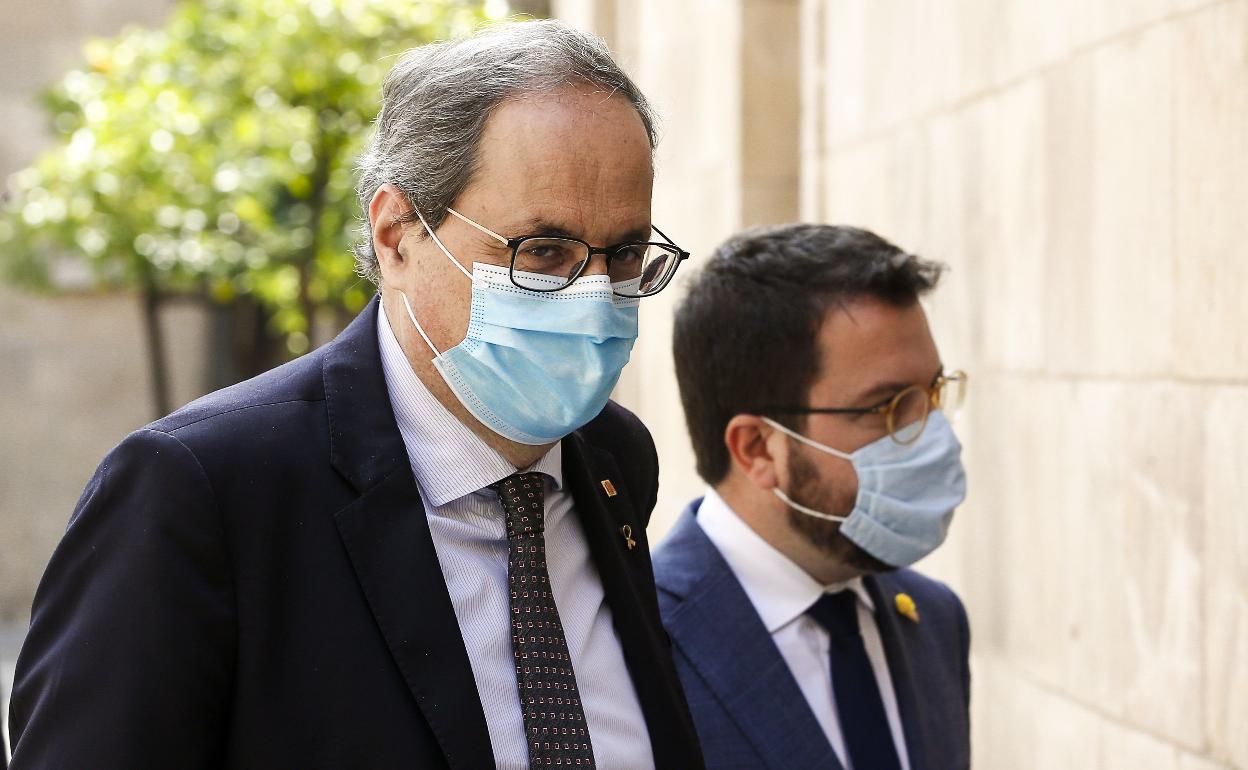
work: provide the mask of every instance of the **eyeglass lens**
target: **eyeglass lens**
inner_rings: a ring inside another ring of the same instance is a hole
[[[579,241],[557,238],[527,238],[516,246],[512,271],[513,282],[522,287],[543,291],[561,288],[576,277],[589,257],[588,247]],[[675,252],[661,245],[653,244],[627,244],[610,253],[609,276],[617,294],[627,296],[643,296],[661,289],[677,261]]]
[[[952,420],[961,405],[965,394],[966,378],[960,372],[947,378],[943,378],[935,392],[923,387],[913,386],[904,390],[895,397],[889,417],[889,432],[893,439],[899,444],[908,444],[918,439],[925,427],[928,416],[933,409],[939,409]]]

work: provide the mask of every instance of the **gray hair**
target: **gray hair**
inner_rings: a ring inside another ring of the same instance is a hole
[[[646,98],[614,61],[603,40],[553,20],[503,23],[466,38],[427,45],[407,51],[389,72],[382,87],[382,105],[373,136],[358,163],[359,180],[357,191],[362,210],[361,239],[354,248],[358,274],[378,284],[380,276],[367,209],[380,186],[389,182],[402,191],[414,209],[404,220],[415,221],[418,210],[432,228],[437,228],[446,216],[446,209],[465,188],[476,170],[478,149],[487,118],[502,102],[518,96],[552,91],[568,83],[582,82],[624,95],[638,111],[653,150],[657,141],[656,118]]]

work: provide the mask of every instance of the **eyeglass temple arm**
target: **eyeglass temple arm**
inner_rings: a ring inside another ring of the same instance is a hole
[[[800,407],[771,407],[761,410],[754,410],[759,413],[804,414],[863,414],[879,412],[888,406],[888,401],[877,406],[856,408],[822,408]]]
[[[484,234],[494,238],[504,245],[510,245],[510,241],[506,238],[479,224],[449,207],[447,207],[447,211],[462,221],[468,224]]]
[[[652,225],[652,229],[662,237],[671,245],[678,249],[682,258],[690,257],[689,253],[680,248],[672,239],[656,226]]]

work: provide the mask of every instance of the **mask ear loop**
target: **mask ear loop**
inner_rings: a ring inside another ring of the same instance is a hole
[[[852,461],[852,456],[808,438],[786,427],[767,417],[764,416],[760,418],[768,425],[795,440],[819,450],[838,457]],[[829,514],[815,510],[797,503],[778,487],[772,487],[772,493],[788,505],[802,513],[820,519],[835,522],[846,522],[848,517]]]
[[[760,418],[768,425],[795,440],[819,450],[846,460],[852,461],[852,455],[827,446],[802,435],[782,425],[767,417],[763,416]]]
[[[402,299],[410,320],[414,327],[430,349],[434,352],[436,358],[442,355],[423,330],[416,318],[407,296],[403,291],[398,291]]]
[[[471,281],[472,275],[459,261],[454,258],[426,221],[418,209],[414,209],[418,218],[434,242],[447,258]],[[419,323],[416,318],[407,295],[403,292],[399,291],[411,323],[429,348],[434,352],[435,358],[441,356],[440,352],[432,342]]]
[[[773,487],[772,492],[789,506],[803,513],[819,519],[835,522],[843,522],[847,521],[848,517],[829,514],[812,509],[793,501],[790,497],[777,487]]]
[[[438,247],[451,262],[470,280],[472,280],[472,274],[455,258],[452,255],[433,230],[427,223],[418,209],[413,209],[427,232]]]

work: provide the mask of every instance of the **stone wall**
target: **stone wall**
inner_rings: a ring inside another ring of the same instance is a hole
[[[953,269],[929,306],[945,362],[971,372],[970,399],[958,426],[966,445],[972,490],[945,548],[919,568],[950,582],[967,601],[974,630],[974,743],[977,768],[1248,769],[1248,385],[1248,256],[1243,212],[1248,201],[1248,0],[964,0],[936,3],[917,0],[567,0],[555,12],[605,34],[665,116],[654,220],[699,257],[741,225],[797,218],[862,225]],[[680,288],[643,308],[643,338],[620,395],[649,423],[660,446],[663,490],[654,538],[698,488],[675,391],[669,350],[670,308]],[[800,151],[795,169],[786,158],[789,138]]]

